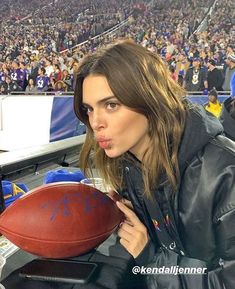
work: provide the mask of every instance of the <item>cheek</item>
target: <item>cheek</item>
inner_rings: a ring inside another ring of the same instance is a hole
[[[128,133],[130,133],[130,123],[124,120],[126,119],[122,118],[117,118],[113,124],[112,127],[114,133],[116,137],[125,138]]]
[[[146,118],[143,116],[134,117],[129,119],[130,120],[123,119],[115,123],[115,130],[114,128],[115,133],[115,137],[119,144],[123,146],[128,146],[128,145],[132,146],[135,142],[137,142],[147,134],[149,130],[148,122]]]

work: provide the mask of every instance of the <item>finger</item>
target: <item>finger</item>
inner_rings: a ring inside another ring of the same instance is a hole
[[[137,237],[136,236],[137,231],[138,233],[138,228],[133,226],[133,224],[131,223],[127,223],[126,221],[124,222],[123,222],[120,228],[126,232],[132,235],[133,238]]]
[[[127,218],[122,222],[127,224],[129,224],[127,225],[133,226],[133,223]]]
[[[112,190],[111,190],[106,194],[115,202],[121,200],[122,198],[118,193]]]
[[[128,200],[124,198],[123,199],[122,197],[121,202],[127,206],[129,208],[133,210],[133,206],[131,202]]]
[[[126,205],[121,202],[117,201],[116,204],[120,210],[124,213],[127,219],[133,223],[133,225],[139,225],[141,223],[139,219],[133,211],[134,210],[129,209]]]
[[[129,252],[128,247],[129,249],[129,245],[130,243],[126,240],[122,238],[121,237],[120,241],[119,241],[122,246]]]
[[[129,242],[131,242],[133,239],[133,235],[128,232],[125,230],[121,228],[120,228],[117,233],[117,234],[120,238],[124,239]]]

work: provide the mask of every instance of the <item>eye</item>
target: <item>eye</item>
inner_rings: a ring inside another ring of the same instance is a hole
[[[88,106],[82,105],[82,111],[86,114],[88,114],[92,112],[94,110],[92,108]]]
[[[111,111],[117,110],[120,105],[119,103],[115,102],[107,102],[106,104],[106,108]]]

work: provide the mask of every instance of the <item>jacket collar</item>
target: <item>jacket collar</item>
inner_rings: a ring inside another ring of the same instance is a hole
[[[202,149],[205,145],[217,135],[223,133],[223,128],[219,120],[206,111],[202,106],[194,106],[189,109],[186,121],[186,123],[179,150],[178,157],[180,172],[182,173],[191,159],[195,156],[198,151]]]

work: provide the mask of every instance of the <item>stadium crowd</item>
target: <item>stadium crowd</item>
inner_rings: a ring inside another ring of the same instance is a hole
[[[13,24],[17,21],[21,20],[38,10],[47,5],[48,5],[48,0],[41,0],[39,1],[35,0],[31,0],[29,6],[29,1],[25,0],[1,0],[0,12],[1,18],[5,23],[9,24]],[[2,21],[0,25],[4,25]]]
[[[53,91],[60,92],[73,90],[80,59],[86,54],[116,39],[123,38],[130,38],[154,52],[159,53],[169,67],[173,78],[189,91],[198,92],[205,94],[214,88],[218,91],[231,91],[230,84],[235,71],[235,51],[234,47],[235,31],[235,12],[233,0],[201,0],[133,1],[129,0],[113,1],[101,0],[97,1],[91,0],[78,1],[74,0],[50,0],[33,1],[29,7],[27,0],[9,1],[4,0],[1,6],[0,15],[5,21],[1,22],[0,43],[0,90],[2,94],[23,91],[30,93]]]

